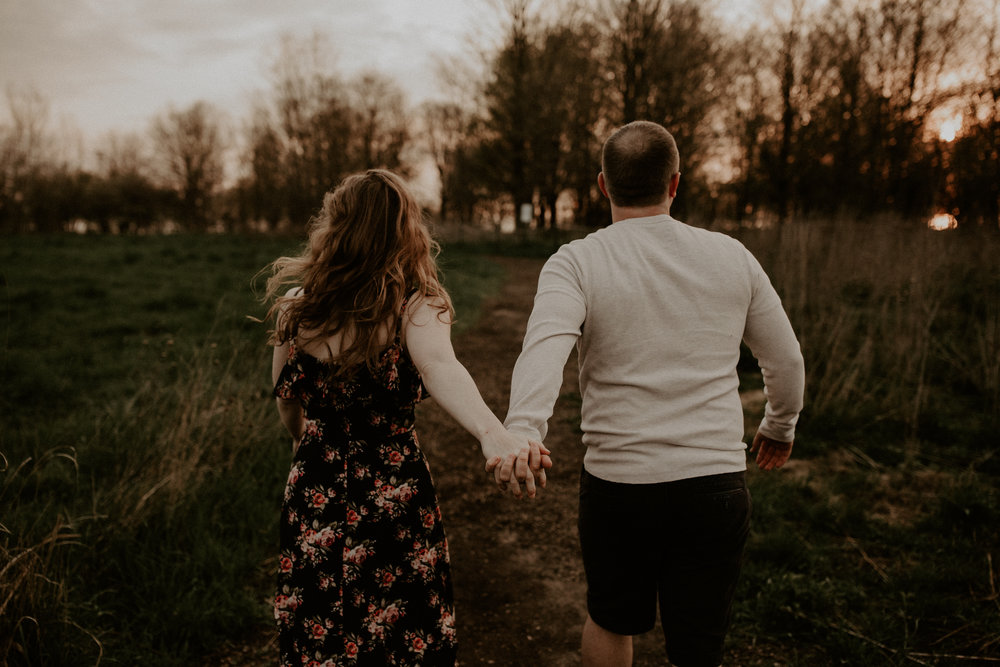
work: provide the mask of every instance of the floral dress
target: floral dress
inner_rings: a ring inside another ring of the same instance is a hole
[[[413,428],[415,404],[426,395],[419,373],[397,335],[372,370],[362,363],[350,373],[334,363],[321,361],[290,344],[288,359],[275,386],[274,396],[301,401],[306,415],[306,430],[293,461],[283,497],[278,585],[274,606],[282,666],[395,665],[455,665],[456,647],[448,549],[430,473]]]

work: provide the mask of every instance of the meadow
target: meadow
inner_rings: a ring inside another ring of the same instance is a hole
[[[267,629],[281,492],[289,454],[269,396],[269,350],[251,285],[254,274],[275,256],[297,250],[299,240],[256,236],[31,236],[3,238],[0,250],[0,657],[9,665],[199,665],[222,644]],[[752,476],[756,518],[730,642],[753,647],[742,664],[968,664],[971,660],[1000,662],[1000,459],[996,434],[1000,416],[1000,241],[989,235],[928,232],[885,225],[803,224],[738,233],[770,273],[799,335],[807,361],[807,399],[793,461],[782,475]],[[493,254],[544,255],[556,246],[549,242],[449,244],[441,263],[463,327],[474,325],[484,300],[500,291],[506,277]],[[756,395],[760,380],[752,357],[745,355],[740,368],[748,398]],[[748,400],[748,427],[759,419],[760,403]]]

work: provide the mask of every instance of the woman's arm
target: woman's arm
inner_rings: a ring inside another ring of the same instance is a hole
[[[280,420],[292,437],[292,450],[294,454],[298,446],[305,428],[304,412],[299,401],[277,397],[276,402]],[[289,345],[287,341],[282,344],[274,347],[272,359],[272,386],[276,385],[282,369],[288,358]]]
[[[480,441],[489,472],[495,470],[495,480],[502,486],[510,482],[514,496],[520,497],[519,480],[525,483],[529,497],[535,496],[535,475],[542,487],[545,483],[544,469],[551,466],[547,451],[538,444],[510,434],[486,404],[468,371],[456,358],[450,338],[451,319],[439,307],[437,302],[420,299],[411,303],[403,323],[403,337],[407,348],[431,395],[459,424]]]

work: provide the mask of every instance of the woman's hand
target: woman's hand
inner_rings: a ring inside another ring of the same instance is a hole
[[[520,484],[524,484],[528,497],[533,498],[536,494],[537,486],[546,487],[546,470],[552,466],[550,452],[543,444],[510,434],[505,428],[493,433],[487,434],[481,441],[483,453],[486,459],[486,473],[492,473],[494,480],[501,491],[510,491],[516,498],[522,498],[522,493]]]

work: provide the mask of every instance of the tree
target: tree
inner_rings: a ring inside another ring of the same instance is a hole
[[[469,131],[472,119],[470,114],[460,106],[453,103],[428,101],[421,106],[419,112],[421,127],[419,134],[423,141],[425,150],[433,162],[441,186],[439,217],[444,222],[448,222],[452,216],[452,200],[464,199],[460,191],[466,188],[456,182],[461,153],[467,150]]]
[[[994,232],[1000,232],[1000,2],[993,0],[991,20],[982,22],[983,33],[979,41],[982,45],[981,78],[975,82],[967,99],[966,130],[954,142],[952,163],[955,187],[954,200],[961,216],[960,229],[980,228]]]
[[[358,164],[364,169],[381,168],[398,170],[401,164],[401,153],[407,142],[408,136],[405,97],[398,85],[390,79],[376,72],[368,72],[359,76],[351,87],[351,107],[355,117],[353,135],[357,142],[353,149]]]
[[[489,179],[506,193],[514,210],[518,226],[525,226],[518,212],[522,206],[532,204],[534,187],[529,178],[530,147],[527,129],[531,124],[535,108],[532,85],[533,81],[531,69],[534,52],[528,25],[538,19],[529,15],[530,0],[507,0],[506,5],[508,23],[504,44],[494,59],[489,80],[484,89],[485,117],[481,126],[485,133],[480,143],[478,159]]]
[[[31,89],[19,90],[8,88],[6,94],[10,123],[0,125],[0,231],[9,232],[27,231],[33,224],[30,202],[27,197],[32,181],[45,166],[47,151],[47,141],[48,102],[36,91]]]
[[[171,110],[153,122],[152,138],[165,183],[175,192],[178,198],[180,216],[183,221],[199,229],[206,229],[212,217],[213,198],[221,183],[223,172],[222,152],[223,148],[221,122],[216,111],[205,103],[199,102],[182,111]]]
[[[702,4],[691,0],[617,0],[607,5],[606,15],[609,73],[615,96],[615,107],[607,116],[612,125],[617,125],[639,119],[650,120],[663,124],[675,137],[682,156],[682,171],[685,175],[685,196],[678,200],[676,208],[682,213],[691,200],[699,198],[706,188],[701,170],[713,139],[712,123],[717,116],[718,103],[725,89],[727,54],[723,35],[714,18],[706,13]]]
[[[147,147],[140,136],[135,134],[121,135],[110,133],[103,138],[102,143],[96,152],[97,172],[90,181],[82,214],[88,219],[96,222],[102,232],[132,232],[149,227],[168,215],[169,193],[157,187],[153,182],[148,172],[149,160]]]
[[[599,31],[592,22],[578,18],[568,11],[554,24],[544,27],[539,35],[533,74],[535,113],[528,131],[532,157],[531,174],[539,195],[539,222],[555,228],[557,200],[564,191],[570,190],[576,198],[578,218],[585,219],[590,215],[600,147],[595,134],[601,122],[604,105],[603,73],[596,48],[600,39]]]
[[[243,161],[248,172],[239,185],[241,217],[245,220],[261,221],[268,225],[278,224],[285,219],[287,208],[285,184],[285,163],[284,148],[269,111],[261,105],[254,110],[252,118],[246,129],[247,137],[246,157]]]
[[[282,40],[279,54],[272,66],[273,105],[276,122],[275,128],[282,152],[285,181],[286,216],[294,223],[304,225],[321,204],[322,197],[348,169],[348,142],[352,128],[349,111],[341,99],[347,96],[344,86],[334,72],[327,38],[315,32],[310,40],[300,42],[287,35]]]

